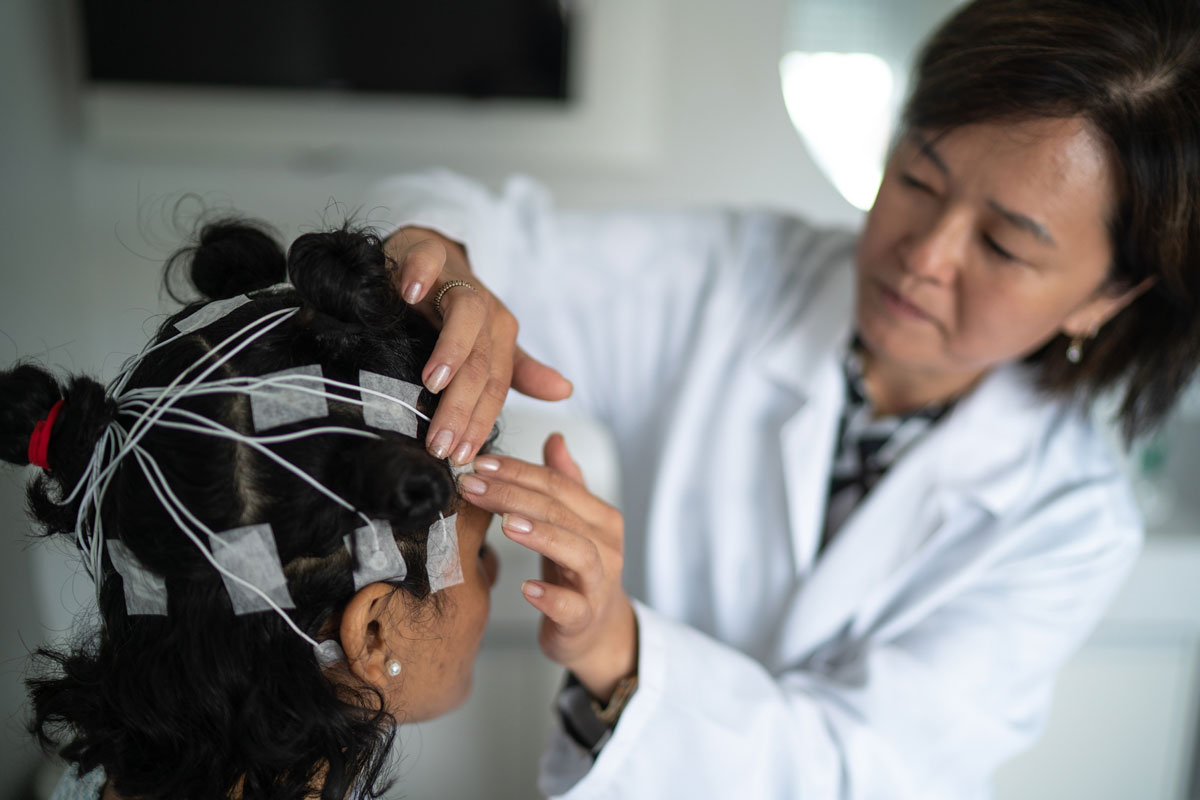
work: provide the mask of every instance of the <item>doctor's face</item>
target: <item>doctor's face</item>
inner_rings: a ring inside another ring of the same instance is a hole
[[[860,335],[875,358],[918,375],[971,377],[1035,351],[1058,333],[1085,336],[1115,312],[1106,279],[1113,254],[1107,224],[1115,198],[1106,153],[1079,120],[1067,119],[966,126],[937,138],[918,131],[906,136],[893,153],[858,247],[857,322]]]

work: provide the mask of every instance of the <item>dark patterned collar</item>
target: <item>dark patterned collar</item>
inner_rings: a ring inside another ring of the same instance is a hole
[[[846,401],[841,418],[837,447],[831,471],[831,480],[821,547],[825,546],[862,500],[882,478],[890,467],[924,435],[952,407],[953,403],[930,405],[910,413],[877,417],[872,408],[863,375],[863,343],[856,335],[842,360],[846,383]]]

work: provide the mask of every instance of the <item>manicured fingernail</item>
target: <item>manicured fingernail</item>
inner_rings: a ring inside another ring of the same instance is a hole
[[[487,483],[474,475],[466,474],[459,477],[459,486],[465,491],[472,494],[482,494],[486,491]]]
[[[498,459],[488,456],[481,456],[476,459],[474,463],[477,471],[493,472],[498,471],[500,467],[500,463]]]
[[[524,595],[531,598],[541,598],[545,592],[543,587],[539,584],[528,581],[522,583],[521,589]]]
[[[437,433],[430,445],[431,452],[438,458],[445,458],[448,453],[454,437],[452,431],[444,429]]]
[[[423,287],[421,283],[417,282],[412,282],[404,293],[404,299],[410,304],[417,302],[417,300]]]
[[[450,369],[447,365],[440,365],[431,373],[426,384],[427,389],[434,394],[439,393],[449,383]]]
[[[460,466],[469,462],[472,453],[473,447],[469,442],[462,442],[455,450],[451,460],[456,466]]]
[[[511,514],[505,514],[502,520],[502,528],[519,533],[528,533],[532,531],[532,523],[528,520],[522,517]]]

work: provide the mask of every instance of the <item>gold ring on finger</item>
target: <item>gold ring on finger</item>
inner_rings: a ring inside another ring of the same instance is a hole
[[[457,287],[464,287],[472,291],[478,293],[473,284],[463,280],[450,280],[443,284],[436,293],[433,300],[433,308],[440,318],[444,315],[440,305],[445,294],[450,290]]]

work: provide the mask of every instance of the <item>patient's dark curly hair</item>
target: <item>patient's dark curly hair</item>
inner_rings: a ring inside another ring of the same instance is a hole
[[[105,554],[101,577],[99,633],[70,651],[38,650],[39,676],[28,682],[33,708],[32,733],[85,772],[103,765],[117,793],[127,797],[209,800],[237,793],[246,798],[303,798],[321,786],[321,798],[343,800],[353,788],[375,797],[388,787],[386,763],[396,724],[374,688],[325,676],[310,645],[273,612],[235,615],[221,578],[170,517],[132,458],[118,468],[100,510],[106,537],[119,539],[149,569],[166,579],[167,616],[127,615],[121,579]],[[174,325],[209,301],[245,294],[251,299],[225,317],[149,353],[134,370],[128,388],[166,386],[219,342],[271,311],[297,306],[300,311],[222,365],[212,379],[264,374],[319,363],[326,377],[357,385],[361,369],[420,385],[420,371],[437,338],[432,325],[397,299],[379,238],[351,228],[300,236],[286,255],[265,227],[226,219],[203,227],[195,243],[168,261],[168,273],[184,271],[201,297],[164,322],[153,339],[158,344],[178,335]],[[244,443],[156,426],[141,440],[184,505],[215,532],[265,522],[271,526],[295,608],[288,613],[298,626],[317,640],[335,637],[341,612],[354,594],[351,557],[342,540],[361,520]],[[271,445],[272,449],[372,518],[389,520],[409,573],[396,587],[418,598],[432,598],[424,567],[427,527],[459,502],[448,465],[425,452],[423,420],[415,439],[381,430],[375,440],[329,433]],[[65,401],[51,433],[47,468],[28,486],[29,507],[47,536],[74,535],[79,500],[59,505],[81,479],[94,448],[109,422],[119,418],[127,430],[135,420],[92,378],[75,376],[62,383],[38,365],[22,364],[0,374],[0,458],[25,465],[31,431],[60,398]],[[212,394],[181,399],[179,406],[253,436],[249,398],[243,394]],[[283,434],[319,423],[364,428],[360,406],[330,400],[330,418],[270,430]],[[422,390],[418,404],[427,415],[435,409],[436,397]]]

